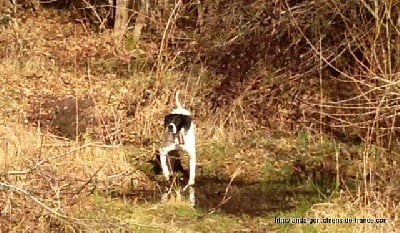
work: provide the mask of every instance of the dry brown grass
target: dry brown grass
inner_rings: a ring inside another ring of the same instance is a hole
[[[348,224],[344,223],[324,223],[314,224],[313,227],[319,232],[397,232],[397,225],[399,221],[399,206],[391,200],[387,199],[385,200],[378,196],[373,197],[370,201],[365,202],[360,196],[357,198],[343,195],[336,199],[335,199],[328,203],[321,203],[313,205],[307,213],[305,217],[322,220],[326,218],[336,220],[343,221],[347,218],[354,220],[354,218],[362,219],[361,218],[373,220],[380,219],[386,219],[388,223],[357,223],[359,224],[351,223]],[[304,230],[305,226],[297,226],[292,230]],[[375,193],[374,195],[380,195]]]
[[[55,138],[51,135],[35,132],[28,128],[9,124],[7,127],[2,127],[1,140],[2,147],[0,156],[1,166],[1,215],[5,218],[1,221],[2,229],[7,231],[11,230],[16,231],[24,230],[41,231],[52,228],[53,221],[50,216],[81,225],[81,222],[72,216],[68,216],[71,208],[82,208],[80,199],[84,199],[89,193],[103,193],[107,195],[114,193],[122,195],[127,194],[136,189],[140,190],[146,188],[154,189],[155,186],[151,187],[152,182],[142,173],[129,163],[125,151],[120,148],[93,143],[78,145],[73,142]],[[37,224],[38,219],[44,220]],[[149,153],[144,150],[140,153]]]
[[[322,45],[316,46],[322,32],[307,34],[300,31],[315,32],[315,25],[309,23],[307,7],[315,10],[317,3],[291,5],[288,11],[286,1],[274,6],[258,1],[249,4],[239,1],[233,6],[225,7],[226,2],[208,4],[211,16],[199,35],[188,35],[203,38],[190,45],[200,45],[195,51],[209,59],[199,58],[199,64],[181,67],[188,62],[178,54],[182,47],[170,48],[167,42],[177,35],[186,35],[181,27],[162,28],[165,36],[160,45],[144,40],[134,49],[108,32],[93,33],[82,24],[69,18],[68,13],[50,9],[35,14],[23,14],[0,30],[0,41],[5,49],[0,52],[1,115],[0,140],[0,228],[9,231],[85,230],[102,229],[102,219],[111,225],[117,222],[124,224],[132,218],[132,209],[125,209],[125,198],[114,202],[106,199],[111,196],[129,194],[136,190],[158,190],[158,183],[152,180],[131,162],[132,158],[144,161],[152,158],[161,140],[160,130],[163,116],[173,107],[174,90],[180,89],[182,102],[192,111],[197,123],[197,143],[203,156],[200,160],[200,166],[222,169],[208,171],[211,175],[229,177],[238,169],[245,171],[237,177],[250,182],[274,178],[285,166],[294,169],[292,163],[299,155],[311,161],[329,159],[331,154],[322,150],[314,152],[300,146],[290,137],[269,141],[270,133],[267,128],[278,130],[295,130],[302,128],[310,132],[324,133],[322,125],[361,135],[366,143],[363,151],[355,152],[356,156],[341,150],[336,151],[340,160],[351,159],[351,174],[357,176],[359,190],[344,189],[344,194],[313,206],[307,213],[307,217],[379,217],[390,218],[390,222],[382,228],[378,225],[314,225],[318,231],[360,232],[371,231],[395,231],[399,224],[398,171],[397,153],[377,153],[383,148],[373,147],[371,143],[393,144],[397,130],[397,67],[388,60],[379,60],[392,45],[375,44],[376,50],[367,66],[353,54],[342,56],[334,56],[344,44],[329,40],[322,44],[329,49],[324,54]],[[90,113],[96,120],[79,140],[57,136],[52,124],[55,108],[54,103],[67,97],[82,98],[88,95],[95,103]],[[376,33],[362,41],[362,33],[349,26],[343,33],[355,39],[366,58],[371,44],[378,37],[385,41],[398,35],[386,26],[391,22],[390,9],[396,5],[385,4],[376,6],[381,15],[377,15]],[[178,230],[186,224],[175,226],[168,213],[171,209],[175,211],[183,204],[177,198],[167,205],[146,205],[133,201],[140,212],[133,225],[138,226],[137,220],[156,223],[148,226],[161,230],[171,226]],[[344,87],[331,80],[325,82],[332,56],[336,58],[334,67],[347,73],[339,72],[345,83],[352,87],[343,100],[332,100],[332,94]],[[293,38],[289,49],[269,50],[266,59],[255,51],[268,41],[271,49],[281,46],[278,38]],[[323,15],[324,11],[340,15],[340,20],[347,21],[346,15],[332,1],[326,2],[316,9]],[[267,29],[257,30],[265,22],[252,23],[252,17],[272,14],[280,16],[280,22],[273,18]],[[352,58],[360,69],[352,70],[343,65]],[[261,178],[266,163],[270,163],[272,172]],[[233,26],[243,12],[243,28]],[[234,12],[223,24],[218,15]],[[100,223],[95,221],[96,215],[84,216],[102,210]],[[97,202],[87,197],[92,194],[106,197]],[[314,144],[321,139],[314,135],[305,144]],[[195,222],[198,214],[189,211],[188,218]],[[230,28],[223,36],[214,28]],[[171,24],[179,24],[179,15],[173,15]],[[289,226],[294,230],[308,230],[297,226]],[[237,221],[231,216],[221,216],[227,220]],[[298,63],[293,57],[306,57]],[[293,58],[288,66],[284,57]],[[160,209],[166,216],[156,215]],[[185,14],[186,5],[178,14]],[[118,215],[121,209],[129,214]],[[335,89],[327,91],[334,82]],[[229,11],[234,8],[248,11]],[[206,221],[219,222],[211,217]],[[129,148],[118,145],[131,144]],[[378,33],[383,27],[386,33]],[[369,9],[363,8],[363,15]]]

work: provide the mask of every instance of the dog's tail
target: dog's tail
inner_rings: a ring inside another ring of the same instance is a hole
[[[179,89],[176,93],[175,99],[177,108],[180,109],[184,109],[179,100]]]

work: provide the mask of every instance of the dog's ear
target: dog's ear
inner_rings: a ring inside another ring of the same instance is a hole
[[[170,123],[173,121],[174,116],[170,114],[169,114],[165,116],[164,121],[164,128],[166,128],[169,124]]]

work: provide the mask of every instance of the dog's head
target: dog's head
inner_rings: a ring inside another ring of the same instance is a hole
[[[177,91],[176,94],[175,98],[176,102],[176,109],[175,109],[169,114],[165,117],[164,122],[164,127],[167,133],[172,134],[176,134],[182,130],[187,131],[188,131],[191,126],[192,122],[191,115],[189,111],[187,109],[183,108],[179,100],[179,91]]]
[[[167,133],[177,134],[179,132],[183,129],[183,130],[188,131],[191,126],[192,120],[190,115],[178,114],[172,113],[165,116],[164,121],[164,127]]]

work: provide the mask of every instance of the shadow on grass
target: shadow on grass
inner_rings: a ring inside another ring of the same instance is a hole
[[[316,196],[315,192],[307,191],[292,187],[284,181],[280,182],[277,181],[273,183],[257,182],[250,183],[243,180],[234,180],[229,186],[229,179],[207,176],[201,176],[196,178],[196,183],[195,187],[196,193],[196,207],[207,212],[215,210],[218,212],[240,216],[244,215],[255,216],[261,216],[283,211],[290,211],[296,208],[296,204],[299,199],[311,200]],[[162,191],[157,190],[137,190],[128,195],[142,203],[157,203],[161,202]],[[186,183],[187,179],[183,179],[179,182],[178,187],[183,187]],[[187,200],[188,192],[182,192],[184,199]]]
[[[229,186],[229,180],[221,180],[214,177],[198,177],[196,185],[196,195],[198,206],[199,208],[208,209],[217,208],[226,213],[230,214],[239,215],[260,216],[270,214],[274,212],[285,211],[290,211],[296,207],[296,199],[299,197],[303,197],[310,196],[315,194],[301,190],[289,190],[291,189],[286,182],[276,182],[272,183],[260,182],[254,182],[250,183],[243,180],[239,180],[233,181]],[[224,199],[228,201],[223,202]]]

